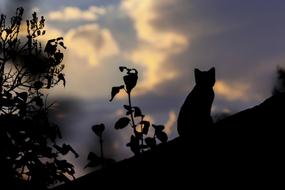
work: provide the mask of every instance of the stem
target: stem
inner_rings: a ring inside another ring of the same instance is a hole
[[[128,99],[129,105],[132,109],[131,98],[131,94],[129,91],[128,95]],[[135,130],[135,123],[133,113],[131,113],[131,119],[134,130]]]
[[[136,132],[135,125],[136,127],[134,119],[133,112],[131,114],[131,119],[133,127],[134,133]],[[128,99],[129,105],[132,109],[131,98],[131,93],[129,93],[131,92],[127,93],[128,95]],[[143,135],[142,133],[141,142],[142,147],[143,146],[143,142],[144,138],[143,140]],[[141,152],[144,152],[143,148],[141,148]],[[143,127],[142,129],[142,123],[141,126],[141,133],[142,131]]]
[[[2,61],[0,65],[0,73],[1,77],[0,75],[1,80],[0,83],[1,81],[0,86],[0,96],[2,99],[2,92],[4,88],[3,87],[6,79],[2,78],[5,76],[5,65],[7,60],[6,55],[6,47],[5,47],[6,45],[5,40],[2,39],[2,35],[1,38],[3,43],[2,46],[2,52],[3,56]],[[1,111],[0,114],[5,113],[3,114],[7,114],[7,112],[3,110],[1,105],[0,109],[1,107]]]
[[[104,160],[103,162],[104,157],[103,152],[103,143],[102,134],[100,137],[100,141],[99,139],[100,143],[100,148],[101,158],[102,164],[104,167]]]
[[[142,152],[144,152],[143,146],[144,144],[143,132],[141,138]],[[141,124],[141,133],[143,130],[143,124]],[[142,120],[143,120],[143,119],[142,118]]]

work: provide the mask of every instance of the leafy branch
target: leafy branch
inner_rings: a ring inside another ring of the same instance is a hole
[[[133,130],[133,134],[130,139],[130,141],[127,145],[135,155],[139,154],[149,149],[153,149],[157,143],[157,139],[164,143],[168,140],[167,134],[163,131],[165,126],[161,125],[151,125],[149,121],[145,120],[145,116],[141,110],[138,106],[133,106],[131,93],[137,83],[138,77],[138,71],[133,68],[131,69],[126,67],[120,66],[119,69],[122,72],[127,72],[123,77],[124,85],[112,87],[111,93],[111,97],[110,101],[112,101],[118,93],[122,90],[127,94],[128,98],[128,104],[123,106],[126,111],[126,116],[119,119],[115,124],[114,128],[118,130],[130,126]],[[148,136],[150,126],[152,126],[154,130],[154,134],[152,136]]]

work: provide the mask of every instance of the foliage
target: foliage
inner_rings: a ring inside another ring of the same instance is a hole
[[[279,94],[283,92],[285,92],[285,69],[280,67],[278,67],[277,70],[277,76],[274,87],[273,86],[272,94],[275,95]]]
[[[110,101],[112,101],[117,94],[123,89],[128,96],[128,105],[123,106],[126,111],[126,117],[119,118],[114,127],[116,129],[121,129],[125,128],[129,125],[133,130],[133,134],[130,139],[130,141],[127,145],[135,155],[145,151],[146,150],[151,149],[155,147],[157,143],[157,139],[164,143],[168,140],[167,134],[163,131],[165,126],[159,125],[150,124],[150,121],[145,120],[145,116],[142,112],[140,108],[132,105],[131,97],[131,93],[137,83],[138,77],[138,71],[132,67],[132,69],[122,66],[118,68],[122,72],[126,71],[126,75],[123,75],[124,85],[116,86],[112,88]],[[155,130],[152,136],[148,136],[149,132],[150,126]]]
[[[64,56],[61,50],[66,48],[64,45],[63,38],[49,39],[43,51],[41,43],[38,38],[46,33],[44,29],[45,23],[45,19],[43,16],[39,18],[35,11],[32,15],[32,18],[26,21],[27,30],[25,35],[22,29],[23,25],[22,20],[24,9],[21,7],[16,9],[16,13],[8,23],[6,16],[2,14],[0,20],[0,160],[1,164],[5,165],[10,176],[19,180],[38,186],[45,186],[59,182],[69,181],[68,175],[73,177],[75,171],[72,165],[65,160],[58,159],[59,154],[63,155],[71,151],[78,156],[71,146],[64,144],[62,147],[56,144],[57,138],[61,138],[61,134],[58,125],[50,122],[48,118],[48,113],[52,104],[47,105],[47,96],[43,92],[52,88],[62,82],[65,86],[65,80],[63,72],[64,66],[62,62]]]

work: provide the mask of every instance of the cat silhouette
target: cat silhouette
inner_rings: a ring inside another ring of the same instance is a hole
[[[195,69],[194,72],[196,85],[194,87],[187,97],[184,103],[181,108],[178,116],[177,127],[178,133],[181,137],[185,137],[196,134],[203,131],[209,127],[213,122],[211,116],[211,109],[214,98],[214,92],[213,87],[215,83],[215,69],[213,66],[210,70],[206,71],[200,71],[199,69]]]

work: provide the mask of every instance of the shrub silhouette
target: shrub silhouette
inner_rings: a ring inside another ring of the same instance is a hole
[[[285,69],[280,67],[277,67],[277,76],[275,80],[275,84],[273,88],[272,93],[273,95],[277,95],[282,93],[285,92]]]
[[[126,127],[129,125],[133,130],[133,134],[130,139],[130,141],[127,145],[136,156],[146,150],[151,149],[155,147],[157,143],[157,138],[163,143],[167,142],[168,138],[166,133],[163,131],[165,126],[161,125],[151,125],[149,121],[145,120],[145,116],[142,112],[140,108],[132,105],[131,97],[131,93],[137,83],[138,77],[138,71],[133,68],[131,69],[126,67],[120,66],[119,69],[122,73],[126,71],[126,75],[123,76],[124,84],[119,86],[112,87],[111,93],[111,97],[110,101],[112,101],[119,92],[123,90],[127,93],[128,97],[128,105],[123,106],[126,111],[126,117],[122,117],[116,121],[114,128],[118,130]],[[154,133],[152,137],[148,136],[150,126],[152,126],[154,130]]]
[[[47,100],[48,96],[43,92],[52,88],[62,82],[65,87],[66,83],[63,72],[64,66],[62,63],[64,56],[61,50],[66,48],[62,37],[50,39],[43,50],[41,43],[38,39],[39,36],[45,35],[46,31],[44,30],[45,20],[43,16],[39,18],[35,11],[32,15],[31,19],[26,20],[27,32],[26,37],[20,33],[22,24],[24,9],[20,7],[16,9],[16,13],[7,24],[7,17],[2,14],[0,20],[0,162],[4,181],[13,180],[19,182],[26,183],[38,188],[42,188],[55,183],[69,181],[68,175],[74,178],[74,170],[73,165],[64,160],[59,159],[59,154],[64,155],[71,151],[78,156],[71,146],[64,144],[61,146],[56,143],[57,138],[61,138],[61,134],[58,125],[49,121],[48,116],[49,109],[54,104],[47,104]]]

